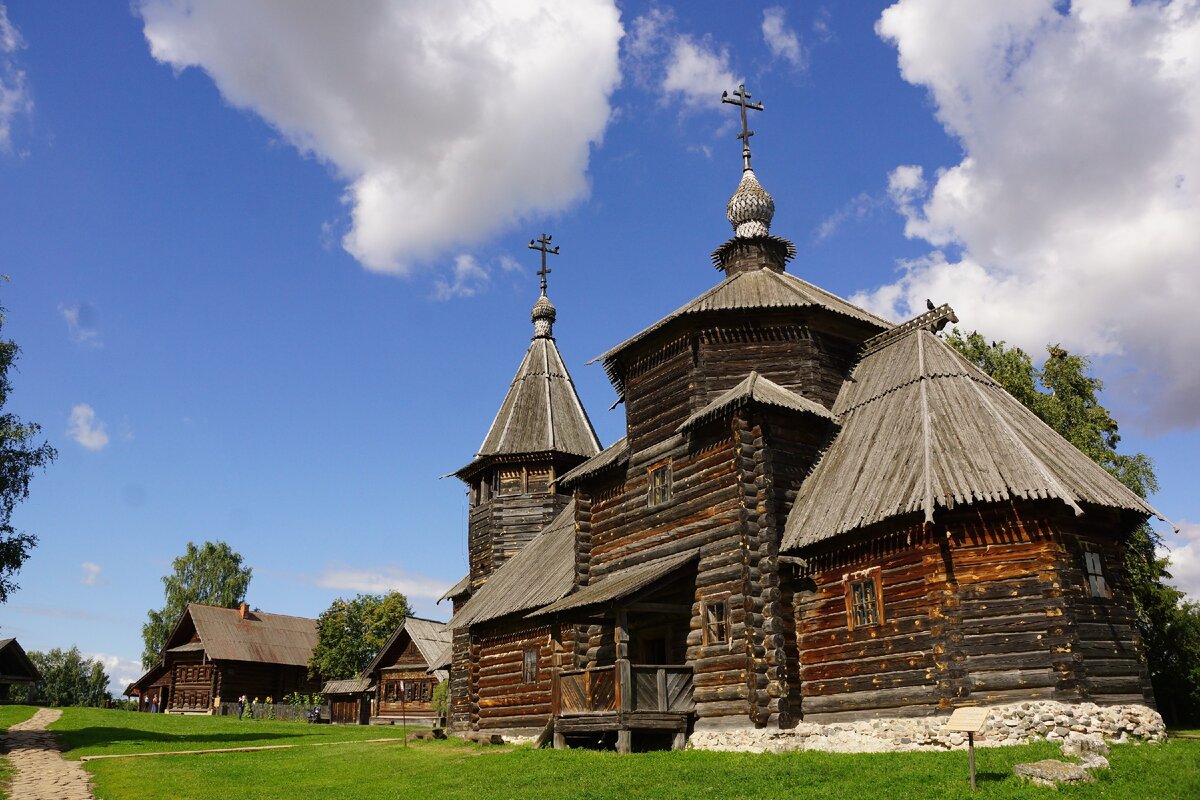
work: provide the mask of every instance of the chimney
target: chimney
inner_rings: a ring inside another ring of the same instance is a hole
[[[244,620],[248,617],[249,611],[249,605],[244,602],[240,604],[238,609],[240,618]]]

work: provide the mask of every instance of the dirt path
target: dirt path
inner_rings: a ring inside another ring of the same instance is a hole
[[[79,763],[63,760],[58,743],[46,727],[61,716],[61,709],[41,709],[29,720],[10,726],[3,742],[14,773],[9,793],[12,800],[93,800],[87,774]]]

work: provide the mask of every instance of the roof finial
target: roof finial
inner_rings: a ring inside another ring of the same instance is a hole
[[[541,268],[537,271],[540,278],[540,296],[532,310],[531,317],[534,324],[534,338],[552,338],[552,326],[556,316],[556,309],[547,297],[547,275],[553,271],[547,267],[547,254],[559,255],[559,246],[549,247],[553,237],[544,233],[539,238],[530,242],[528,248],[541,251]]]
[[[740,106],[740,112],[742,131],[736,136],[743,141],[743,171],[751,170],[751,152],[748,139],[755,134],[748,127],[747,110],[765,110],[762,102],[748,102],[752,96],[750,92],[746,91],[744,84],[740,84],[738,88],[732,92],[724,91],[722,95],[722,102]]]
[[[547,267],[547,262],[546,258],[547,254],[555,255],[559,254],[559,246],[549,247],[553,237],[544,233],[537,239],[532,241],[528,244],[529,249],[537,250],[541,252],[541,267],[537,274],[540,276],[540,285],[541,295],[545,297],[547,290],[547,283],[546,276],[553,271]]]

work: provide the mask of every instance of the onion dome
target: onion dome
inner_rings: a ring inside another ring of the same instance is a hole
[[[752,169],[746,168],[739,184],[727,205],[727,217],[732,225],[737,238],[752,238],[768,236],[770,224],[775,210],[772,197],[759,183]]]
[[[552,326],[556,318],[556,309],[546,295],[542,294],[534,305],[531,314],[531,319],[534,325],[534,338],[553,338]]]

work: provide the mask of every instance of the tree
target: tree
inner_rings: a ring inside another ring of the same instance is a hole
[[[310,669],[326,680],[349,679],[361,674],[410,612],[406,596],[398,592],[391,592],[385,595],[361,594],[349,600],[338,598],[318,617],[318,643],[309,662]]]
[[[42,679],[26,687],[14,687],[14,696],[29,703],[39,703],[54,706],[103,706],[110,697],[108,690],[109,678],[100,659],[84,659],[76,646],[66,650],[55,648],[47,652],[32,651],[27,654],[40,673]]]
[[[1065,438],[1121,481],[1126,487],[1143,498],[1159,489],[1151,460],[1144,454],[1119,454],[1119,425],[1099,400],[1103,382],[1088,373],[1089,363],[1085,357],[1073,355],[1058,345],[1049,345],[1044,364],[1039,370],[1025,351],[1002,342],[988,342],[977,331],[965,336],[955,328],[947,341]],[[1171,577],[1166,559],[1158,556],[1161,537],[1145,522],[1132,532],[1125,544],[1125,566],[1131,585],[1137,622],[1159,708],[1170,721],[1200,720],[1200,606],[1185,602],[1185,594],[1164,582]]]
[[[6,602],[11,592],[20,588],[13,580],[38,540],[35,535],[17,530],[11,523],[11,516],[17,504],[28,497],[31,478],[36,470],[45,468],[56,458],[57,452],[47,441],[39,441],[41,427],[36,423],[26,423],[13,413],[2,413],[0,417],[0,603]],[[0,339],[0,410],[6,406],[11,386],[8,372],[15,363],[19,354],[19,347],[12,340]],[[0,306],[0,328],[4,321],[4,309]]]
[[[162,649],[168,637],[189,603],[197,603],[234,608],[244,601],[252,572],[251,568],[243,565],[243,557],[223,542],[204,542],[200,547],[189,541],[185,554],[173,560],[173,572],[162,578],[165,589],[165,605],[160,609],[148,611],[148,620],[142,627],[144,646],[142,658],[143,667],[148,669],[158,663]]]

